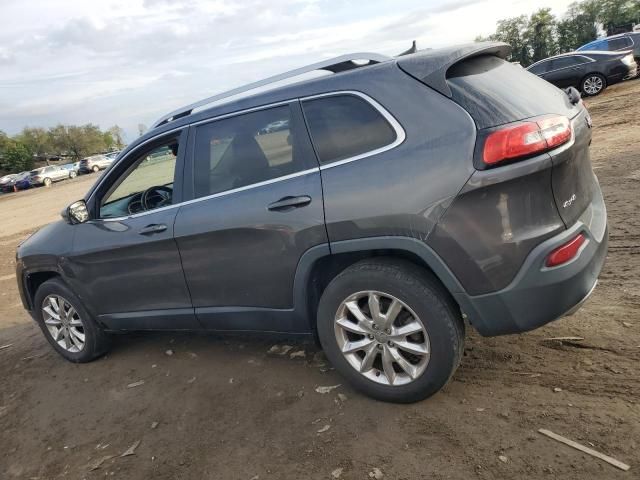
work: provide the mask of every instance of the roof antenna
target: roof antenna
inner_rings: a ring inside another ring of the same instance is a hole
[[[418,51],[416,43],[416,40],[413,40],[411,48],[399,54],[398,56],[402,56],[412,54],[417,52]]]

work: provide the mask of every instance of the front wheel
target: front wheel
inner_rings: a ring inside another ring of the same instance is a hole
[[[99,171],[99,167],[96,165],[92,167],[93,172],[96,173]]]
[[[71,171],[69,174],[69,178],[73,179],[74,178],[78,175],[77,174],[75,171]]]
[[[324,291],[319,304],[317,326],[319,339],[328,358],[338,371],[358,390],[378,400],[402,403],[415,402],[433,395],[443,387],[455,372],[462,354],[464,341],[464,327],[459,310],[439,282],[427,272],[410,263],[393,259],[373,259],[360,262],[346,269],[335,278]]]
[[[581,90],[585,95],[590,96],[594,96],[599,94],[606,88],[607,84],[605,77],[600,74],[594,73],[586,76],[583,80],[581,84]]]
[[[48,187],[52,184],[52,180],[49,178],[45,178],[43,181],[43,185],[46,187]]]
[[[67,360],[78,363],[88,362],[106,353],[110,344],[108,336],[89,314],[78,298],[61,279],[56,278],[45,281],[37,290],[34,301],[34,308],[37,321],[47,340],[58,353]]]

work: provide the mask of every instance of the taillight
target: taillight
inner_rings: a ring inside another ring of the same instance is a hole
[[[571,139],[572,129],[569,119],[564,116],[546,116],[529,121],[519,122],[510,126],[492,132],[485,139],[482,158],[484,164],[491,166],[504,161],[527,157],[544,152],[562,145]]]
[[[582,232],[572,239],[554,250],[547,256],[546,263],[546,267],[554,267],[566,263],[575,257],[586,240],[586,238]]]

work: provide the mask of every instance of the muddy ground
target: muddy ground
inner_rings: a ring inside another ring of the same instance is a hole
[[[386,479],[491,479],[500,478],[625,479],[640,478],[640,259],[640,80],[609,88],[601,97],[587,101],[594,120],[593,161],[607,201],[611,234],[609,256],[594,297],[576,314],[528,334],[486,339],[468,329],[464,360],[449,386],[428,401],[406,406],[378,403],[356,393],[333,371],[324,365],[313,343],[261,337],[221,337],[212,335],[140,334],[116,337],[113,352],[92,364],[70,365],[55,354],[21,308],[13,274],[15,246],[31,229],[53,219],[64,205],[77,197],[96,179],[89,176],[43,189],[0,197],[0,346],[12,345],[0,351],[0,479],[24,478],[227,479],[300,479],[315,478],[368,479],[373,472]],[[536,433],[544,427],[632,465],[627,473]],[[306,353],[304,358],[267,354],[272,344],[289,344]],[[580,336],[585,340],[567,344],[546,339],[561,336]],[[315,387],[344,384],[328,394],[315,393]],[[139,442],[134,455],[120,457],[123,452]],[[127,385],[141,381],[145,383],[129,389]]]

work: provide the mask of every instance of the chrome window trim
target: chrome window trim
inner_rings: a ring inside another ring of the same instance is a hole
[[[538,73],[530,72],[536,75],[542,75],[559,71],[569,68],[573,68],[579,66],[595,62],[595,60],[591,58],[581,54],[576,54],[574,55],[568,55],[565,57],[580,57],[586,60],[584,62],[552,70],[545,71],[545,72]],[[535,66],[545,63],[550,63],[554,60],[556,60],[559,58],[551,58],[549,59],[545,59],[535,63],[527,68],[528,71]]]
[[[388,145],[361,154],[309,169],[236,188],[162,207],[152,210],[120,217],[91,219],[88,223],[123,221],[127,219],[141,217],[146,215],[225,196],[301,176],[342,165],[388,151],[403,143],[406,138],[405,130],[392,114],[385,109],[381,104],[369,96],[361,92],[353,90],[341,90],[303,97],[290,99],[221,115],[181,126],[161,133],[146,140],[137,146],[125,156],[135,155],[145,145],[160,138],[190,127],[194,127],[245,114],[286,105],[296,101],[301,101],[331,96],[350,95],[360,97],[371,105],[389,122],[396,134],[396,139]],[[94,188],[89,201],[107,177],[103,175]]]
[[[184,129],[189,127],[189,125],[183,125],[183,126],[174,128],[165,132],[160,133],[142,142],[134,148],[134,149],[127,153],[126,157],[130,157],[132,155],[136,156],[136,152],[139,152],[143,146],[162,137],[167,136]],[[106,174],[112,169],[108,167],[113,167],[122,160],[123,156],[122,158],[116,158],[107,168],[101,175],[101,176],[97,181],[92,188],[90,195],[87,197],[87,201],[91,201],[100,187],[104,182],[108,175]]]
[[[97,221],[107,222],[120,221],[132,218],[136,218],[157,212],[168,210],[215,198],[222,197],[236,193],[256,188],[297,177],[319,172],[318,166],[313,168],[301,171],[252,184],[201,197],[162,207],[126,216],[109,218],[103,218],[91,220],[93,222]]]
[[[379,103],[375,100],[362,92],[351,90],[344,90],[314,95],[300,98],[301,103],[308,100],[333,96],[350,95],[360,97],[376,109],[392,127],[396,135],[395,140],[388,145],[344,159],[334,161],[320,166],[320,170],[324,170],[362,159],[388,151],[403,143],[406,138],[406,134],[404,129],[394,116],[389,112]]]

